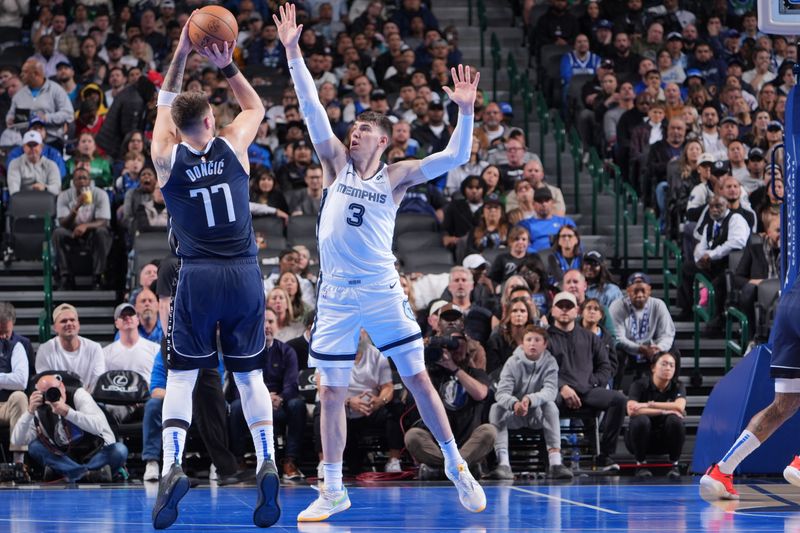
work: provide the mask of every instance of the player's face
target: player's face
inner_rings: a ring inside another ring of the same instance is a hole
[[[357,121],[354,126],[351,133],[350,150],[351,154],[367,158],[376,152],[381,154],[389,141],[388,136],[376,125],[370,123]]]

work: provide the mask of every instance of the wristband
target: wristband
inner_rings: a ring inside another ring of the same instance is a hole
[[[178,93],[171,92],[163,90],[160,90],[158,96],[157,106],[171,107],[174,100],[178,95]]]
[[[233,61],[225,67],[221,69],[222,72],[226,78],[231,78],[238,74],[239,70],[235,63]]]

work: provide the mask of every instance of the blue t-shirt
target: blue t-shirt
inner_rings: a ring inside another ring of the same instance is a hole
[[[551,247],[550,236],[556,234],[561,227],[565,225],[576,227],[575,222],[569,217],[553,215],[548,219],[527,218],[519,222],[518,225],[526,229],[530,235],[530,244],[528,248],[528,253],[536,253],[541,250]]]

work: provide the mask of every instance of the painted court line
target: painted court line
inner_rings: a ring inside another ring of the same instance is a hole
[[[538,496],[553,500],[559,501],[573,505],[598,511],[616,515],[623,514],[620,512],[616,511],[580,502],[532,490],[519,487],[510,487],[510,489],[516,491]]]

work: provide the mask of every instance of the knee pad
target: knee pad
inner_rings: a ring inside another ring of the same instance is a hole
[[[349,367],[318,367],[317,371],[320,373],[320,386],[339,387],[348,387],[350,382],[351,368]]]
[[[404,378],[413,376],[425,370],[424,352],[422,342],[418,341],[404,345],[392,350],[387,356],[391,358],[395,365],[400,376]]]

